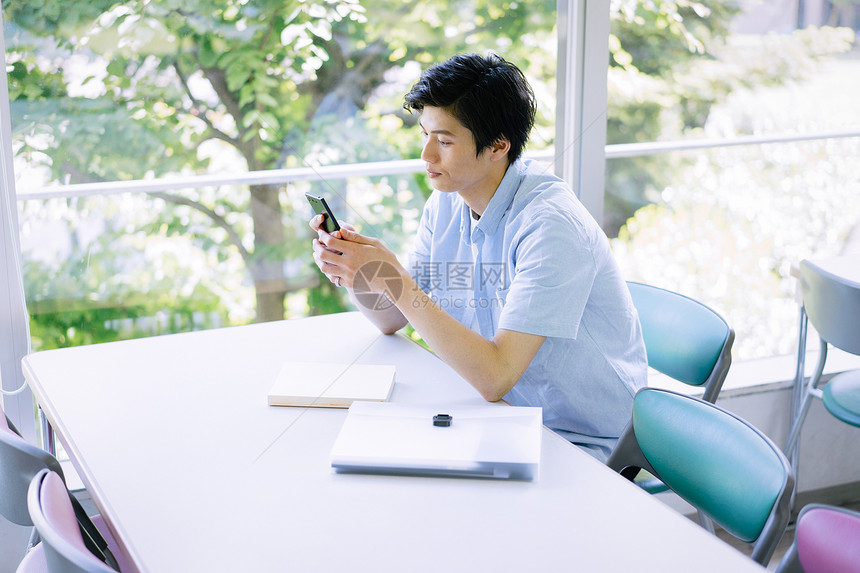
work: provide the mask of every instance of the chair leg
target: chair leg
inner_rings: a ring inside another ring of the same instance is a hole
[[[803,396],[803,390],[805,375],[805,364],[806,348],[808,329],[808,319],[804,308],[801,304],[799,316],[798,337],[798,343],[796,361],[796,370],[794,378],[791,411],[791,419],[794,420],[799,412]]]
[[[52,455],[56,457],[57,453],[56,448],[55,435],[49,421],[48,421],[41,408],[38,409],[39,420],[41,431],[40,442],[41,440],[41,447]]]
[[[804,388],[803,383],[803,359],[799,357],[798,362],[798,369],[796,382],[799,386],[802,398],[798,407],[793,412],[793,417],[788,439],[784,451],[796,480],[799,475],[799,450],[800,442],[799,438],[803,424],[813,397],[821,397],[821,391],[817,389],[822,375],[827,356],[827,343],[821,338],[819,360],[814,374]],[[789,507],[794,509],[797,492],[796,486],[792,491]]]
[[[715,529],[712,520],[705,515],[701,510],[698,510],[698,516],[700,524],[703,528],[712,534],[715,534]]]
[[[809,319],[806,315],[806,309],[801,303],[800,308],[800,318],[797,330],[798,334],[797,339],[797,355],[796,368],[794,372],[794,386],[792,387],[791,406],[791,424],[789,428],[789,437],[788,442],[790,443],[793,439],[791,434],[794,430],[795,423],[800,417],[800,413],[803,408],[803,403],[806,374],[806,342],[809,329]],[[792,446],[788,446],[783,450],[790,462],[797,452],[797,444]]]
[[[800,407],[793,419],[787,443],[783,451],[794,466],[797,459],[797,445],[801,427],[808,411],[811,398],[817,395],[817,387],[822,375],[827,356],[827,343],[822,339],[818,365],[815,373],[808,382],[804,391]]]
[[[37,545],[38,545],[41,540],[38,530],[34,527],[32,527],[30,537],[28,543],[26,552],[28,552],[32,549]]]

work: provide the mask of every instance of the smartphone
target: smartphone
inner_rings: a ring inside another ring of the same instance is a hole
[[[305,194],[308,201],[312,207],[315,213],[325,215],[322,228],[330,234],[340,229],[340,225],[326,202],[325,198],[306,192]]]

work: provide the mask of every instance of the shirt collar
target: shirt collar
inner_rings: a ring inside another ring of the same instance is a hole
[[[526,167],[519,159],[508,167],[506,173],[480,219],[472,222],[473,226],[481,230],[487,235],[494,235],[503,217],[510,207],[522,180],[522,173]],[[468,206],[465,213],[469,213]]]

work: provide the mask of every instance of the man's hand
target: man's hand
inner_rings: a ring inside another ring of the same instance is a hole
[[[379,240],[359,234],[352,225],[341,222],[341,230],[330,234],[321,228],[323,218],[319,215],[310,220],[310,226],[318,235],[313,241],[314,261],[320,269],[333,284],[347,288],[351,299],[358,309],[385,334],[392,334],[407,324],[407,320],[385,293],[396,293],[399,289],[392,289],[382,281],[377,279],[378,272],[371,272],[379,269],[384,261],[389,272],[383,273],[391,278],[409,275],[391,251],[383,246]],[[356,281],[356,277],[362,269],[361,280]],[[356,297],[356,286],[359,293]]]
[[[324,274],[339,277],[340,285],[361,293],[392,293],[388,281],[398,278],[402,281],[408,280],[409,274],[397,259],[396,255],[375,238],[365,236],[343,225],[341,231],[329,234],[324,231],[319,231],[319,238],[314,242],[315,260]],[[374,272],[382,266],[387,271],[383,273]]]
[[[320,240],[325,236],[333,236],[337,238],[341,238],[341,230],[336,231],[331,235],[323,229],[324,215],[317,215],[309,221],[309,227],[317,233],[318,238],[313,240],[314,259],[317,265],[330,281],[337,286],[342,286],[341,278],[337,275],[331,272],[327,272],[318,256],[322,251],[327,249]],[[340,225],[342,229],[354,230],[354,226],[341,222]],[[332,250],[332,254],[339,255],[340,253]]]
[[[393,333],[409,321],[436,353],[476,388],[486,400],[495,401],[506,395],[519,379],[544,342],[544,337],[530,334],[500,329],[493,340],[488,340],[459,322],[436,304],[418,286],[393,253],[377,239],[357,233],[353,227],[341,224],[342,230],[330,234],[319,228],[322,218],[316,218],[310,223],[319,235],[314,241],[314,258],[320,269],[334,283],[348,288],[352,299],[363,314],[385,333]],[[401,288],[391,288],[394,283]]]

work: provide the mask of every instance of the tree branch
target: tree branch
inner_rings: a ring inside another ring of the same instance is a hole
[[[224,71],[219,68],[205,67],[201,67],[202,72],[213,88],[220,100],[234,120],[238,134],[236,141],[235,146],[245,158],[248,163],[250,169],[254,169],[257,165],[254,155],[255,148],[252,141],[243,142],[243,136],[246,130],[242,128],[242,121],[243,113],[232,93],[228,88]]]
[[[240,119],[242,115],[242,111],[232,93],[228,88],[224,71],[219,68],[201,66],[201,70],[208,81],[209,81],[220,100],[224,105],[228,112],[234,119],[241,137]]]
[[[167,202],[179,205],[184,205],[197,210],[212,219],[215,224],[223,229],[227,232],[230,243],[236,246],[245,263],[250,270],[251,266],[251,255],[243,245],[241,238],[227,221],[213,210],[198,202],[180,196],[162,192],[149,192],[150,196],[161,198]]]
[[[187,78],[182,72],[177,61],[174,61],[173,67],[179,79],[184,91],[191,101],[192,108],[190,114],[204,122],[214,137],[224,141],[236,147],[239,147],[239,141],[216,127],[206,115],[210,110],[209,106],[194,96],[191,91]]]

